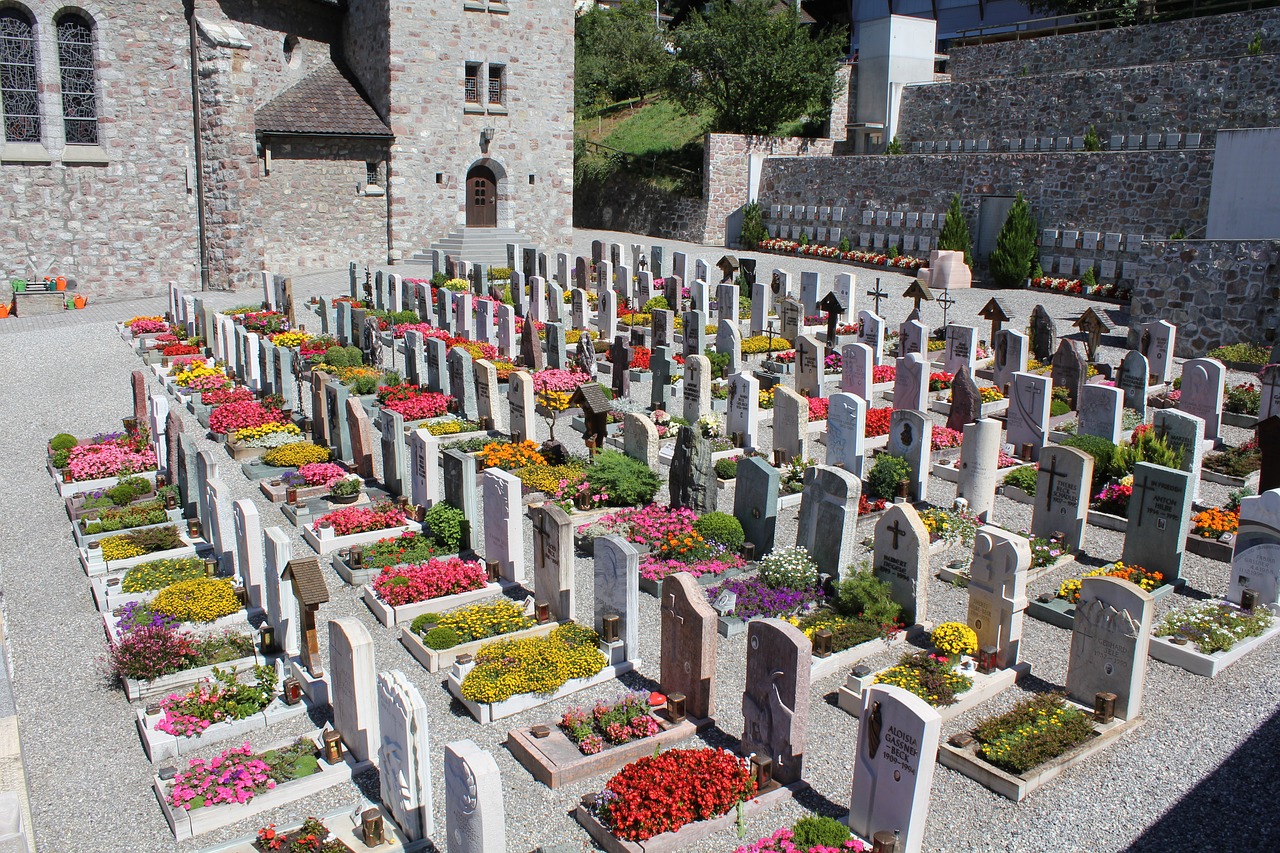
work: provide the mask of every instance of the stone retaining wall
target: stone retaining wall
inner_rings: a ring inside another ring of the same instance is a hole
[[[1130,328],[1136,330],[1140,323],[1163,319],[1179,326],[1175,353],[1180,357],[1197,357],[1215,346],[1247,342],[1273,343],[1280,328],[1280,241],[1154,241],[1143,244],[1140,262],[1143,272],[1132,298]],[[1136,333],[1131,335],[1131,344],[1136,343]]]
[[[663,191],[624,173],[617,175],[602,183],[579,183],[574,190],[573,221],[575,227],[618,231],[671,240],[701,242],[706,229],[707,207],[705,200]]]
[[[1256,33],[1263,32],[1263,52],[1273,52],[1280,48],[1280,9],[1273,9],[1205,17],[1166,23],[952,48],[948,67],[954,82],[1020,75],[1035,75],[1079,70],[1083,66],[1094,68],[1117,68],[1135,65],[1243,56]]]

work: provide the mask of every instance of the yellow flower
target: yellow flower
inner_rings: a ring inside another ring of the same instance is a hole
[[[261,458],[265,464],[275,467],[298,467],[305,464],[316,462],[328,462],[331,457],[331,451],[307,441],[302,441],[284,445],[269,451]]]

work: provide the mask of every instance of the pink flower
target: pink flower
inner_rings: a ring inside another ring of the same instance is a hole
[[[348,507],[328,513],[313,523],[312,531],[319,531],[322,525],[327,522],[334,530],[335,535],[340,536],[402,526],[407,520],[403,511],[388,502],[371,507]]]
[[[442,559],[433,558],[424,563],[385,567],[371,585],[382,600],[393,606],[399,606],[425,601],[444,596],[481,589],[487,584],[487,573],[479,562],[462,560],[456,556]]]

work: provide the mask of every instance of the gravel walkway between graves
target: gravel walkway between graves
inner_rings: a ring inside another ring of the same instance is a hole
[[[164,850],[195,851],[248,834],[265,824],[357,807],[377,782],[345,785],[196,840],[174,844],[150,787],[152,771],[134,729],[132,706],[98,674],[105,640],[62,505],[44,467],[44,442],[59,430],[85,435],[116,428],[129,410],[129,373],[141,364],[109,324],[164,301],[118,305],[109,317],[77,318],[1,333],[7,355],[0,363],[3,456],[11,461],[0,504],[8,528],[0,552],[0,574],[38,847],[49,853],[151,853]],[[1271,850],[1280,848],[1270,795],[1274,788],[1271,765],[1280,743],[1279,643],[1262,647],[1211,682],[1153,660],[1148,671],[1145,725],[1017,806],[945,767],[936,770],[925,848],[934,851],[1165,851],[1174,849]],[[437,758],[448,741],[470,738],[495,756],[502,775],[510,851],[593,849],[569,814],[578,799],[607,781],[599,777],[552,792],[535,782],[501,745],[509,728],[554,720],[565,707],[614,696],[618,686],[601,687],[488,726],[477,725],[446,693],[441,674],[427,674],[400,645],[397,631],[380,626],[354,590],[326,568],[332,601],[321,609],[319,619],[355,615],[371,629],[379,669],[401,669],[420,688],[430,708],[432,752]],[[813,683],[805,777],[814,789],[794,802],[745,823],[745,844],[812,811],[839,817],[848,809],[857,721],[833,705],[843,673]],[[943,738],[976,718],[1011,705],[1024,691],[1062,686],[1071,634],[1029,618],[1025,621],[1021,656],[1032,664],[1032,677],[964,718],[943,725]],[[740,732],[745,634],[719,643],[716,727],[705,736],[707,743],[733,747]],[[255,499],[265,526],[281,525],[294,541],[295,553],[309,553],[294,529],[183,411],[184,421],[202,449],[217,449],[232,497]],[[1227,589],[1227,566],[1188,554],[1184,570],[1189,590],[1161,601],[1157,614]],[[659,652],[657,599],[641,593],[641,664],[624,685],[645,690],[656,686]],[[1044,304],[1064,331],[1088,302],[1036,292],[1005,292],[999,297],[1020,328],[1035,304]],[[965,592],[935,579],[928,587],[930,620],[964,619]],[[1122,535],[1090,527],[1084,564],[1096,566],[1119,557]],[[345,290],[345,272],[294,278],[297,298]],[[971,320],[986,338],[986,323],[972,319],[991,293],[957,292],[953,318]],[[1028,525],[1030,508],[998,497],[995,520],[1012,529]],[[592,612],[592,561],[577,558],[578,614]],[[887,290],[900,295],[909,280],[904,276],[859,269],[859,298],[880,274]],[[444,778],[439,764],[432,770],[437,834],[444,833]],[[279,725],[253,744],[285,740],[324,720]],[[835,272],[854,268],[798,259],[777,259],[781,269]],[[739,841],[729,833],[688,847],[696,853],[732,850]],[[911,303],[895,298],[881,307],[892,328],[904,319]],[[955,487],[934,477],[929,497],[937,505],[949,506]],[[1030,597],[1056,587],[1072,570],[1065,567],[1031,585]],[[778,542],[794,542],[796,510],[782,511]],[[1106,338],[1105,359],[1119,362],[1123,328]],[[1226,498],[1227,489],[1206,483],[1202,500],[1215,506]],[[925,307],[926,324],[942,324],[937,304]],[[585,255],[595,234],[577,233],[577,250]],[[601,235],[625,243],[651,241],[628,235]],[[700,255],[714,261],[723,250],[700,248]],[[1228,441],[1238,444],[1245,432],[1227,429]],[[252,301],[218,295],[216,305]],[[731,507],[732,489],[721,493],[721,508]],[[633,395],[647,400],[648,387],[640,384]],[[956,555],[935,557],[935,571]],[[327,655],[327,631],[320,631],[322,653]],[[531,552],[531,534],[525,521],[526,552]],[[1124,318],[1107,305],[1114,324]]]

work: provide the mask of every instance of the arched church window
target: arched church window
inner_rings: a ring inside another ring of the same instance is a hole
[[[42,140],[36,66],[35,34],[32,19],[19,9],[8,7],[0,10],[0,109],[3,113],[4,141],[12,143],[38,143]]]
[[[65,137],[68,144],[98,145],[98,113],[97,108],[93,32],[90,22],[78,14],[65,14],[57,20],[57,37]]]

